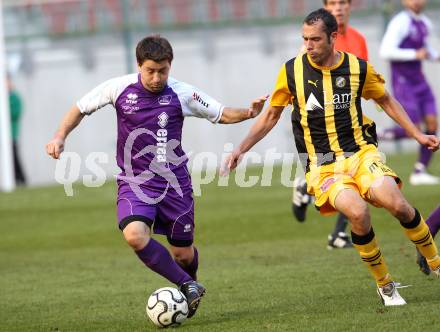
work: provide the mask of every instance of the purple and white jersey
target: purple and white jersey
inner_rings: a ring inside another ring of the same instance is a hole
[[[131,181],[145,188],[160,192],[167,189],[171,185],[173,187],[178,186],[183,189],[191,189],[191,181],[187,166],[187,158],[181,146],[181,141],[183,121],[185,116],[192,116],[207,119],[213,123],[217,123],[220,119],[224,108],[220,103],[201,91],[186,83],[169,78],[168,83],[160,93],[153,93],[145,89],[141,82],[140,74],[131,74],[109,80],[96,87],[76,103],[82,113],[89,115],[108,104],[112,104],[116,108],[118,133],[117,142],[117,163],[122,171],[118,178],[127,181]]]
[[[416,59],[416,51],[421,48],[427,48],[430,59],[438,59],[439,53],[431,47],[428,38],[432,29],[432,22],[424,15],[419,15],[407,10],[405,10],[396,15],[390,22],[382,41],[380,49],[381,56],[391,62],[392,78],[394,84],[403,84],[408,83],[414,85],[428,85],[422,71],[422,66],[421,61]]]

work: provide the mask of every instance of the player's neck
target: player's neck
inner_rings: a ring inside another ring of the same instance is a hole
[[[415,11],[409,8],[406,8],[406,9],[410,14],[412,16],[417,18],[421,16],[420,15],[422,14],[422,11],[421,10],[417,11]]]
[[[335,67],[338,64],[341,59],[341,53],[335,50],[334,49],[326,59],[325,59],[320,63],[314,63],[318,66],[324,68],[331,68]]]
[[[348,25],[349,24],[340,24],[342,25],[338,25],[338,34],[343,35],[345,35],[347,31]]]

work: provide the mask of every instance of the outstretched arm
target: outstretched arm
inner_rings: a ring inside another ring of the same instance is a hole
[[[261,111],[268,97],[268,95],[256,99],[251,103],[250,107],[246,109],[244,108],[238,108],[224,107],[222,115],[219,121],[219,123],[225,124],[229,124],[241,122],[248,119],[255,118]]]
[[[60,124],[59,128],[55,134],[53,138],[46,146],[46,151],[49,155],[55,159],[58,159],[61,153],[64,149],[64,143],[66,138],[73,129],[80,123],[84,116],[76,105],[74,105],[69,112],[67,112]]]
[[[435,151],[439,149],[440,142],[439,138],[434,135],[426,135],[421,132],[418,127],[414,125],[401,105],[397,100],[386,92],[384,96],[379,98],[375,100],[390,117],[406,131],[409,136],[417,140],[420,144],[425,146],[429,149]]]
[[[239,160],[242,155],[248,151],[269,132],[275,126],[279,119],[284,108],[285,107],[279,106],[270,106],[263,114],[255,123],[250,130],[248,134],[238,147],[232,153],[226,161],[227,169],[232,170],[236,168],[240,160]]]

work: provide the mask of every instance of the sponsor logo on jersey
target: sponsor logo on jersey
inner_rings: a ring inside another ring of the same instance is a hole
[[[141,108],[138,106],[125,105],[121,106],[122,109],[124,114],[136,114],[136,110],[137,111]]]
[[[317,84],[319,80],[311,81],[313,80],[308,80],[308,83],[315,86],[317,89]]]
[[[343,94],[337,93],[333,94],[331,98],[328,98],[326,90],[323,91],[324,99],[324,105],[333,105],[334,110],[339,110],[348,109],[351,107],[352,95],[351,93],[347,93]],[[324,108],[319,102],[316,97],[312,92],[308,98],[306,104],[306,111],[324,110]]]
[[[170,104],[172,99],[172,95],[163,95],[158,98],[158,103],[161,105],[168,105]]]
[[[168,123],[169,116],[164,112],[162,112],[158,117],[159,120],[158,123],[161,128],[165,128],[165,127]]]
[[[306,111],[314,111],[319,109],[323,110],[323,108],[313,93],[311,93],[308,98],[306,105]]]
[[[184,227],[184,232],[191,232],[191,224],[186,224]]]
[[[201,96],[195,92],[193,94],[193,99],[202,105],[207,108],[209,107],[209,104],[201,98]]]
[[[325,180],[323,184],[322,184],[320,188],[321,192],[323,192],[323,193],[327,191],[328,191],[328,190],[332,184],[336,182],[336,179],[334,178],[329,178]]]
[[[168,133],[166,129],[158,129],[156,137],[157,142],[156,145],[156,160],[160,163],[166,163],[167,161],[167,148],[168,136],[167,138]]]
[[[336,93],[331,96],[328,96],[326,91],[324,89],[323,91],[324,97],[324,101],[325,105],[332,105],[334,106],[334,110],[340,110],[349,109],[351,106],[352,97],[352,93]],[[344,86],[345,84],[345,78],[344,80]]]
[[[137,101],[138,95],[133,93],[129,93],[127,96],[126,103],[129,104],[137,104]]]

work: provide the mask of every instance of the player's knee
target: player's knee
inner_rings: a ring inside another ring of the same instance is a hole
[[[412,208],[409,204],[403,197],[399,197],[399,198],[394,199],[389,210],[391,214],[401,221],[406,221],[411,219],[410,217],[412,209]]]
[[[365,223],[365,221],[369,220],[369,212],[367,204],[360,204],[357,206],[353,206],[352,210],[348,216],[347,214],[347,216],[351,222],[357,224],[361,224]]]
[[[174,258],[180,265],[188,265],[192,262],[194,255],[192,250],[191,247],[187,247],[189,248],[173,248],[172,251]]]
[[[123,233],[126,241],[130,247],[137,251],[143,249],[147,244],[149,240],[149,234],[144,231],[143,231],[135,229],[133,230],[129,230]]]

